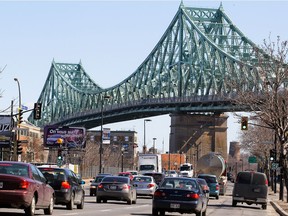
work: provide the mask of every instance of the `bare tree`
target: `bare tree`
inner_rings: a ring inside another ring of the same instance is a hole
[[[288,186],[287,161],[284,154],[284,149],[288,139],[288,106],[287,101],[288,91],[287,87],[288,77],[287,55],[288,51],[288,41],[281,41],[279,36],[275,42],[271,41],[271,39],[265,40],[261,48],[255,48],[255,52],[257,57],[257,64],[250,69],[250,77],[244,79],[233,83],[234,88],[236,85],[237,97],[234,102],[238,105],[246,107],[251,113],[251,117],[256,120],[262,125],[273,130],[280,146],[277,150],[279,157],[279,164],[281,168],[280,181],[280,194],[279,199],[283,199],[283,176],[286,183],[286,189]],[[250,78],[258,81],[258,83],[252,87],[244,88]],[[256,148],[254,144],[252,148]]]

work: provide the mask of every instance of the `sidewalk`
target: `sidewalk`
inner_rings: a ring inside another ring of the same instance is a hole
[[[280,200],[279,199],[279,193],[278,189],[276,193],[270,189],[272,188],[270,186],[269,189],[268,196],[270,203],[278,214],[282,216],[288,216],[288,203],[286,201],[286,197],[287,195],[285,187],[284,189],[284,201]]]

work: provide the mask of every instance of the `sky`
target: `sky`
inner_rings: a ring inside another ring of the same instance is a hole
[[[10,114],[10,109],[3,113],[10,105],[12,100],[18,100],[18,88],[14,78],[18,79],[20,84],[22,104],[31,109],[39,97],[47,78],[52,61],[63,63],[77,63],[81,61],[85,70],[98,85],[104,88],[112,87],[131,75],[150,53],[162,36],[178,10],[181,1],[172,0],[168,1],[75,1],[0,1],[0,69],[4,70],[0,75],[0,87],[2,94],[0,101],[0,114]],[[287,40],[288,1],[187,1],[182,1],[187,7],[219,8],[221,2],[225,12],[236,26],[250,39],[255,43],[259,45],[263,44],[263,40],[271,37],[274,42],[279,35],[282,40]],[[152,122],[146,122],[146,144],[149,148],[153,146],[153,138],[156,138],[156,147],[160,150],[168,151],[170,127],[170,115],[165,116],[151,117]],[[112,130],[135,130],[138,134],[138,143],[141,148],[143,144],[144,119],[104,125]],[[228,143],[239,140],[240,125],[232,113],[228,113]],[[27,113],[24,118],[28,117]]]

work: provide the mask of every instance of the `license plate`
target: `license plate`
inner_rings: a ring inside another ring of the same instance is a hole
[[[3,188],[3,182],[0,182],[0,188]]]
[[[258,192],[259,193],[260,192],[260,188],[256,188],[255,187],[254,192]]]
[[[115,190],[117,188],[115,187],[117,186],[114,185],[110,186],[111,191],[112,190]]]
[[[180,208],[180,204],[176,204],[172,203],[170,204],[170,208],[175,208],[173,209],[177,208]]]

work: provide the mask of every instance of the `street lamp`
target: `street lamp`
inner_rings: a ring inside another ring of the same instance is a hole
[[[143,153],[146,154],[146,122],[149,122],[153,120],[148,119],[144,119],[144,140]]]
[[[103,96],[102,94],[101,96],[101,131],[100,140],[101,138],[100,142],[99,155],[100,155],[99,159],[100,157],[99,171],[100,175],[102,172],[102,162],[103,146],[103,112],[104,100],[107,99],[111,98],[111,96],[107,95]]]
[[[121,151],[121,172],[123,172],[124,168],[124,149],[122,146]]]
[[[155,142],[157,138],[153,138],[153,154],[155,154],[156,153],[155,148]]]
[[[19,113],[22,107],[21,100],[21,92],[20,83],[18,79],[16,78],[14,78],[14,81],[16,81],[18,86],[18,91],[19,97],[18,95],[19,99],[18,112]],[[15,154],[16,156],[14,157],[17,157],[17,148],[18,142],[20,139],[20,130],[18,130],[17,133],[17,137],[16,141],[17,145],[15,146],[14,147]],[[21,156],[20,154],[17,160],[20,161],[21,161]],[[20,123],[16,126],[19,128],[20,128]],[[21,120],[19,119],[18,119],[19,121]]]

